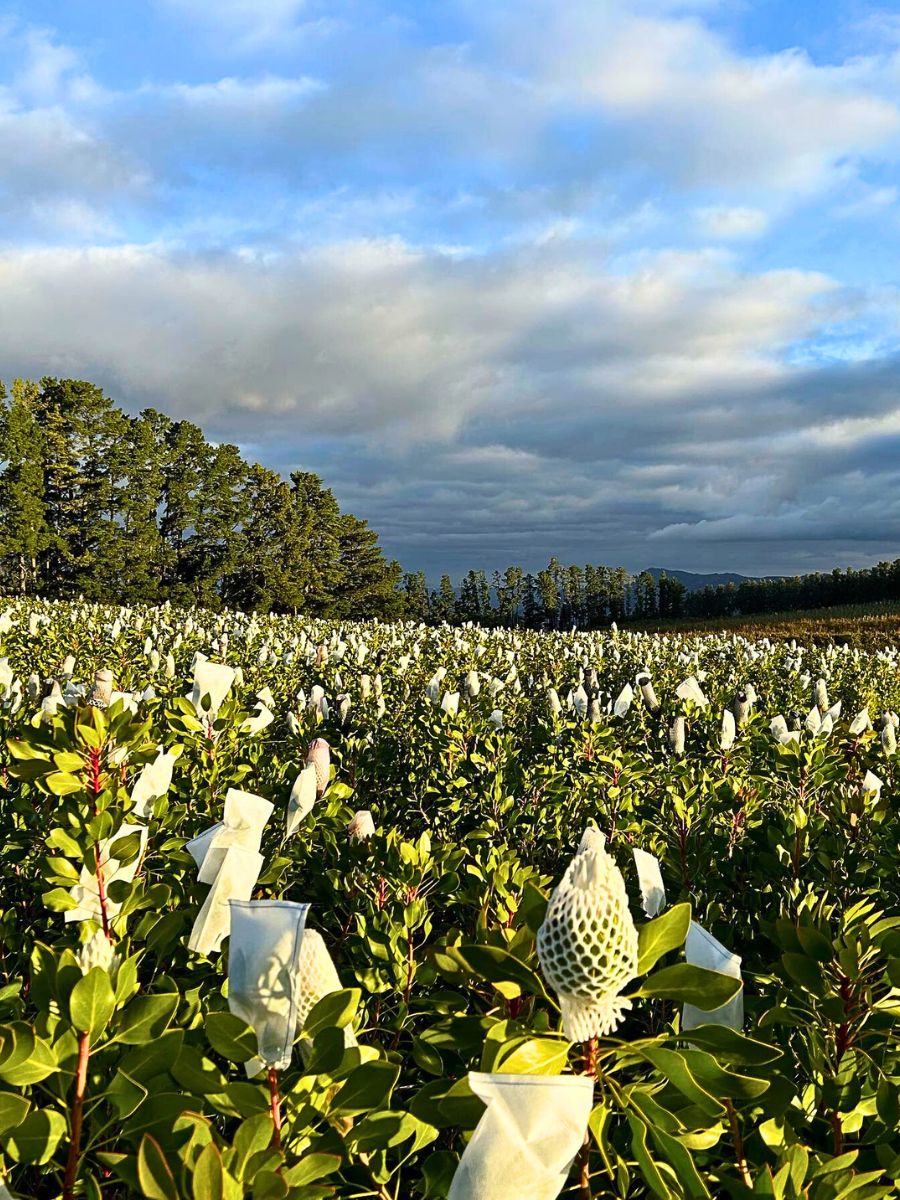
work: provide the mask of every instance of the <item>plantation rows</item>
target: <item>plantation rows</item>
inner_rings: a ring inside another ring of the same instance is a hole
[[[900,821],[898,817],[898,652],[628,633],[550,633],[334,622],[227,613],[18,601],[0,614],[2,884],[0,918],[0,1197],[272,1198],[550,1200],[554,1197],[769,1197],[818,1200],[896,1196],[900,1175]]]

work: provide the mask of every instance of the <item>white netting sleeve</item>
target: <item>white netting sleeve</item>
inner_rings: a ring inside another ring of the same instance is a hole
[[[624,881],[613,859],[599,845],[577,854],[552,896],[537,938],[538,956],[546,978],[559,996],[565,1035],[576,1042],[615,1031],[632,1005],[617,994],[637,973],[637,932],[630,913]]]

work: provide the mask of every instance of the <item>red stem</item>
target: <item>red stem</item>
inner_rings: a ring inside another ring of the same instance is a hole
[[[281,1139],[282,1117],[279,1090],[278,1071],[271,1066],[268,1070],[268,1080],[270,1095],[270,1104],[273,1128],[271,1146],[280,1151],[282,1144]]]
[[[74,1200],[74,1189],[78,1172],[83,1115],[83,1106],[87,1080],[87,1071],[90,1052],[90,1033],[80,1033],[79,1038],[78,1055],[71,1123],[71,1138],[64,1180],[63,1195],[64,1200]]]

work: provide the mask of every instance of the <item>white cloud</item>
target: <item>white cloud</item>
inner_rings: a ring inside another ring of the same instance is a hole
[[[706,206],[698,209],[696,215],[702,233],[718,239],[739,239],[756,237],[764,233],[768,225],[768,215],[763,211],[752,207],[732,206]]]

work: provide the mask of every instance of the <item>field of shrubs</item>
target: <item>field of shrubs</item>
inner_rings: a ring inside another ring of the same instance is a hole
[[[900,1177],[900,822],[898,808],[899,651],[619,632],[559,634],[369,623],[23,600],[0,611],[0,863],[0,1197],[38,1198],[492,1200],[744,1197],[835,1200],[897,1196]]]

